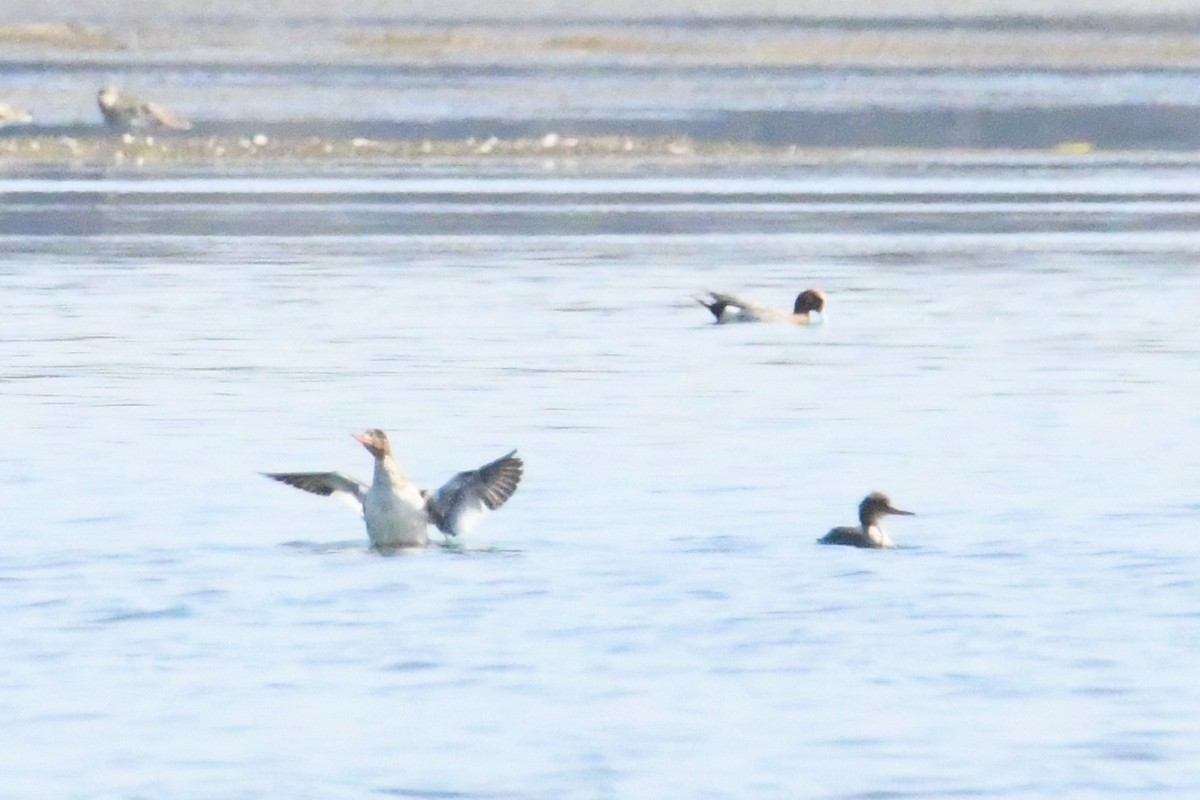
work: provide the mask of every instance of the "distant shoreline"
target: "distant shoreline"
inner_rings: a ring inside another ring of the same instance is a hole
[[[808,147],[699,142],[684,137],[657,139],[564,137],[551,147],[538,140],[469,139],[452,141],[385,141],[361,139],[272,139],[261,134],[257,137],[225,138],[138,137],[82,140],[69,137],[0,137],[0,179],[32,174],[94,172],[142,174],[267,169],[284,173],[297,169],[369,167],[373,169],[459,165],[484,170],[497,167],[523,172],[568,169],[602,173],[712,166],[748,167],[753,165],[802,166],[873,162],[884,163],[943,162],[1000,159],[1010,161],[1024,157],[1063,164],[1086,159],[1091,162],[1154,156],[1155,160],[1188,162],[1200,159],[1200,149],[1165,152],[1155,149],[1100,150],[1083,141],[1065,141],[1047,148]]]
[[[216,122],[197,121],[189,132],[153,131],[124,134],[110,132],[100,125],[16,126],[0,129],[0,170],[24,169],[30,165],[201,165],[225,163],[373,163],[408,160],[513,158],[521,160],[553,158],[626,160],[708,158],[793,159],[797,153],[961,151],[1022,151],[1080,155],[1103,152],[1200,153],[1200,107],[1122,105],[1070,108],[956,109],[721,112],[687,119],[450,119],[427,123],[378,121]]]
[[[434,158],[743,158],[790,159],[795,152],[1023,150],[1054,153],[1200,150],[1200,0],[1146,5],[1122,2],[965,2],[945,16],[941,3],[857,2],[831,9],[813,2],[637,3],[609,0],[578,7],[538,0],[517,11],[482,2],[431,3],[360,0],[299,0],[271,13],[247,13],[235,0],[164,0],[148,3],[83,0],[66,4],[16,0],[0,9],[0,103],[31,114],[35,125],[0,128],[0,171],[55,164],[361,163]],[[196,125],[187,135],[152,132],[123,140],[100,126],[95,93],[109,83],[160,105]]]
[[[635,0],[590,0],[566,5],[558,0],[526,0],[519,4],[498,4],[484,0],[290,0],[286,3],[257,6],[248,14],[246,3],[234,0],[72,0],[68,3],[42,0],[7,0],[0,15],[0,22],[34,20],[67,22],[94,17],[234,16],[255,17],[267,21],[306,16],[376,18],[448,18],[467,20],[489,17],[516,20],[547,17],[582,20],[617,17],[632,19],[671,15],[721,19],[740,16],[831,17],[831,4],[814,0],[664,0],[649,4]],[[1140,17],[1200,13],[1199,0],[1161,0],[1152,4],[1122,0],[958,0],[950,10],[944,0],[849,0],[836,5],[836,16],[864,18],[1030,16],[1076,18],[1109,15]]]
[[[331,13],[309,8],[290,14],[215,13],[209,4],[203,12],[147,13],[138,6],[72,14],[67,18],[0,11],[0,75],[41,67],[72,71],[105,69],[150,72],[187,69],[208,73],[225,71],[334,70],[368,67],[514,68],[561,67],[690,68],[703,67],[929,69],[1161,69],[1200,68],[1200,2],[1157,7],[1154,13],[1013,10],[992,14],[936,14],[908,10],[875,16],[840,10],[836,13],[669,13],[655,5],[645,13],[523,15],[499,13],[460,16],[450,13],[407,14]]]

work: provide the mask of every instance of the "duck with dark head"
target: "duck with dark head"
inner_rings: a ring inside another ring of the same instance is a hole
[[[722,324],[752,322],[777,322],[795,325],[808,325],[823,321],[826,303],[826,296],[820,289],[811,288],[803,291],[797,296],[791,313],[752,302],[730,294],[715,292],[707,292],[707,298],[699,297],[694,299],[712,313],[716,324]]]
[[[888,496],[880,492],[873,492],[863,499],[859,506],[859,527],[851,526],[835,527],[817,541],[822,544],[843,545],[865,548],[894,548],[895,544],[879,524],[885,515],[897,515],[914,516],[913,512],[901,510],[893,506]]]

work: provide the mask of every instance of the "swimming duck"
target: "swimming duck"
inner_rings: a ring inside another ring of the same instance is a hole
[[[823,319],[826,297],[822,290],[809,288],[803,291],[797,296],[791,313],[744,300],[734,295],[715,292],[707,292],[709,300],[701,297],[694,298],[714,315],[716,324],[723,324],[741,322],[780,322],[798,325],[807,325],[815,323],[814,315]]]
[[[863,499],[859,506],[859,515],[860,525],[856,527],[847,526],[834,528],[817,541],[822,544],[845,545],[863,548],[894,548],[895,544],[878,523],[884,515],[902,515],[913,516],[913,512],[901,510],[894,507],[887,495],[880,492],[873,492]]]
[[[189,130],[192,126],[190,122],[172,114],[162,107],[154,103],[144,101],[134,95],[122,92],[111,86],[107,86],[98,92],[97,101],[105,123],[110,128],[121,131],[143,130],[153,128],[165,128],[177,130]]]
[[[370,486],[342,473],[328,472],[262,473],[267,477],[315,494],[348,500],[361,510],[372,546],[381,549],[423,546],[428,543],[427,525],[432,523],[448,537],[466,532],[488,510],[497,509],[513,495],[523,474],[523,462],[513,451],[477,469],[458,473],[440,488],[433,492],[419,488],[404,475],[393,457],[389,439],[381,429],[372,429],[352,435],[375,459],[374,477]]]

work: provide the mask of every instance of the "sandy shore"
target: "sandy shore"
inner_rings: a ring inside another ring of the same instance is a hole
[[[388,17],[435,18],[467,20],[482,18],[505,19],[554,18],[571,20],[616,17],[635,19],[671,15],[725,19],[738,16],[818,17],[831,15],[879,18],[899,17],[1002,16],[1082,17],[1114,14],[1144,17],[1165,14],[1200,14],[1200,0],[1159,0],[1153,4],[1132,0],[964,0],[949,4],[942,0],[848,0],[835,6],[816,0],[659,0],[653,4],[632,0],[584,0],[567,4],[559,0],[526,0],[520,3],[499,4],[488,0],[271,0],[254,4],[251,14],[242,0],[9,0],[0,9],[0,20],[47,20],[70,21],[86,17],[249,16],[265,20],[303,16],[379,18]]]
[[[472,161],[480,159],[519,160],[534,163],[568,159],[638,161],[675,161],[691,159],[774,159],[794,157],[798,149],[698,142],[683,138],[663,139],[637,139],[630,137],[563,137],[552,135],[537,139],[398,140],[308,138],[278,138],[260,134],[242,137],[126,136],[73,137],[19,136],[0,140],[0,167],[14,168],[63,164],[76,166],[140,169],[268,164],[367,165],[402,161],[421,162]]]
[[[812,154],[882,150],[917,152],[976,152],[1003,151],[1073,155],[1150,151],[1179,154],[1200,152],[1200,106],[1114,105],[1027,108],[858,109],[817,111],[769,110],[699,114],[684,118],[596,118],[574,117],[505,119],[453,118],[430,122],[398,122],[385,120],[269,122],[254,119],[228,122],[198,121],[190,131],[111,132],[98,123],[58,126],[30,125],[0,130],[0,170],[17,171],[40,165],[116,168],[198,167],[240,164],[364,164],[511,159],[532,163],[565,159],[678,163],[690,160],[792,160]]]
[[[983,157],[1064,162],[1084,157],[1125,159],[1136,151],[1100,151],[1084,141],[1065,141],[1047,149],[988,149],[852,148],[769,146],[739,143],[713,143],[681,138],[647,140],[628,137],[564,138],[552,144],[544,140],[517,140],[407,141],[343,140],[333,139],[279,140],[264,138],[177,138],[166,141],[150,136],[113,140],[81,140],[68,137],[19,137],[0,141],[0,175],[42,174],[58,170],[138,174],[186,172],[327,169],[396,167],[488,169],[492,166],[526,173],[561,170],[610,173],[706,168],[722,165],[747,167],[858,164],[869,161],[903,163],[954,160],[973,161]],[[1177,158],[1195,158],[1195,151],[1175,154]]]
[[[587,7],[609,9],[612,13],[501,13],[492,8],[475,15],[448,8],[417,13],[404,4],[379,4],[387,10],[354,4],[352,14],[300,2],[288,12],[246,14],[228,3],[103,4],[103,8],[84,3],[68,15],[56,4],[0,9],[0,70],[12,71],[31,64],[149,70],[186,66],[200,68],[310,64],[313,68],[368,64],[391,65],[535,66],[572,65],[686,67],[712,66],[870,68],[1167,68],[1200,66],[1200,0],[1195,3],[1155,4],[1155,13],[1131,13],[1132,4],[1089,2],[1087,11],[1058,4],[970,4],[951,15],[933,14],[931,4],[872,16],[868,3],[832,14],[791,10],[777,3],[724,5],[697,14],[654,5],[651,13],[620,3]],[[1011,5],[1002,14],[989,15],[986,9]]]

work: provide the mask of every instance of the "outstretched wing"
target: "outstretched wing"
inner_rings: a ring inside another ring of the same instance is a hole
[[[265,476],[310,493],[334,498],[350,504],[362,512],[363,501],[369,487],[356,479],[338,472],[297,472],[295,473],[261,473]]]
[[[427,511],[431,520],[444,533],[451,536],[468,531],[487,510],[495,510],[505,503],[514,493],[523,475],[523,462],[514,451],[475,470],[460,472],[434,493],[427,493]]]

